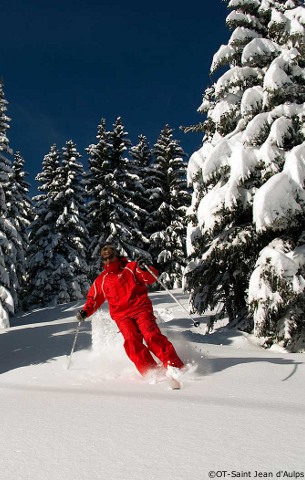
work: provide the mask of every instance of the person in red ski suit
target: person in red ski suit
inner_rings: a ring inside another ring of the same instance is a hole
[[[78,312],[77,318],[80,322],[91,315],[108,299],[110,315],[117,325],[124,339],[124,347],[127,355],[134,363],[138,370],[143,376],[158,366],[151,352],[161,361],[165,369],[170,366],[181,369],[184,365],[171,342],[161,332],[156,322],[151,301],[148,295],[147,285],[152,284],[157,280],[145,269],[145,262],[128,261],[125,257],[120,257],[116,248],[110,245],[106,245],[102,248],[101,255],[104,268],[102,272],[96,279],[90,288],[83,309]],[[157,275],[157,270],[153,267],[149,268]]]

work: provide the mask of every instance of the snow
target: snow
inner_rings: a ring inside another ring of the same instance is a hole
[[[260,252],[260,256],[256,264],[256,269],[259,269],[267,263],[271,266],[277,275],[287,281],[291,281],[295,291],[299,293],[303,291],[304,287],[304,278],[299,274],[300,268],[304,263],[304,246],[296,247],[294,251],[285,252],[284,243],[281,239],[275,239],[266,247]],[[251,280],[250,282],[249,292],[251,297]],[[260,296],[265,300],[269,297],[266,296]]]
[[[273,23],[279,24],[283,24],[285,25],[287,20],[285,16],[280,12],[274,9],[272,9],[271,12],[271,20],[269,24],[269,29]]]
[[[305,25],[305,16],[304,7],[302,6],[300,6],[293,9],[285,11],[285,16],[291,20],[295,19],[302,24]]]
[[[216,123],[222,122],[221,121],[224,116],[231,116],[233,111],[239,109],[239,104],[242,96],[241,92],[236,93],[238,94],[228,94],[223,101],[218,102],[215,106],[213,110],[210,115],[210,118]]]
[[[219,218],[217,214],[220,210],[221,207],[225,202],[226,197],[229,190],[229,186],[228,183],[223,186],[219,182],[215,187],[206,194],[201,200],[198,207],[197,214],[198,223],[204,233],[214,228],[216,223]]]
[[[229,86],[232,87],[243,84],[252,77],[253,78],[257,79],[259,75],[259,71],[257,69],[249,67],[233,67],[222,75],[217,81],[215,85],[215,94],[218,95],[223,92],[227,91]]]
[[[212,73],[216,70],[221,63],[225,61],[229,61],[234,55],[235,53],[235,49],[229,45],[222,45],[214,56],[212,61],[211,70]]]
[[[256,17],[249,14],[245,14],[241,12],[236,11],[232,11],[227,17],[226,21],[228,25],[232,24],[232,23],[236,24],[237,22],[246,24],[253,27],[253,28],[262,29],[262,26],[260,22]]]
[[[224,328],[225,320],[218,322],[217,327],[210,335],[203,335],[207,315],[199,329],[192,327],[181,308],[173,302],[166,292],[153,292],[151,296],[162,329],[173,342],[184,360],[198,362],[197,372],[185,377],[181,391],[171,391],[165,383],[150,384],[143,380],[124,354],[120,337],[105,308],[93,318],[93,322],[87,321],[82,325],[69,371],[66,356],[70,352],[76,328],[75,313],[83,303],[79,302],[35,311],[15,319],[13,327],[0,333],[1,443],[1,480],[8,480],[99,480],[104,478],[114,480],[203,480],[209,478],[209,471],[215,471],[217,478],[245,477],[254,478],[257,472],[268,473],[275,478],[285,478],[284,473],[304,475],[304,414],[303,389],[305,378],[305,354],[288,354],[281,348],[271,351],[261,349],[252,336]],[[179,290],[174,293],[185,305],[188,298]]]
[[[201,171],[202,165],[204,162],[206,158],[213,149],[213,147],[210,143],[206,142],[198,151],[195,151],[191,156],[188,163],[187,176],[188,185],[189,184],[191,184],[195,176]]]
[[[243,65],[249,64],[259,56],[266,56],[270,57],[271,55],[280,51],[280,47],[275,43],[268,39],[262,38],[255,38],[247,44],[243,50],[241,60]]]
[[[285,282],[285,289],[289,288],[294,294],[300,294],[304,291],[305,283],[304,277],[300,273],[305,262],[305,247],[302,245],[297,247],[293,250],[287,252],[287,246],[282,239],[275,239],[266,247],[262,250],[256,263],[256,267],[251,276],[249,284],[248,297],[249,303],[254,302],[256,306],[254,314],[254,330],[258,332],[264,331],[267,318],[266,314],[265,305],[268,305],[268,309],[278,312],[281,307],[286,304],[287,300],[283,288],[278,287],[279,291],[274,285],[274,278],[281,278],[281,282]],[[295,327],[294,320],[289,311],[277,321],[276,327],[278,336],[282,339],[291,339],[291,327]],[[266,276],[266,270],[272,272],[273,281],[271,283]]]
[[[228,156],[231,155],[231,147],[229,143],[226,139],[221,139],[218,143],[214,148],[206,149],[207,155],[206,160],[202,166],[202,177],[204,181],[209,179],[214,172],[218,170],[223,166],[227,165],[228,160]]]
[[[277,62],[273,62],[267,71],[264,78],[264,89],[267,90],[275,90],[280,88],[284,88],[292,83],[292,81],[290,78],[278,64]]]
[[[287,153],[284,167],[282,172],[276,174],[267,181],[263,186],[259,188],[255,194],[253,205],[253,219],[256,225],[258,231],[263,229],[273,224],[273,228],[279,227],[282,228],[285,222],[287,226],[291,220],[290,216],[303,211],[305,203],[305,195],[303,187],[305,179],[305,144],[300,144]],[[283,129],[283,124],[278,124],[279,128]]]
[[[259,0],[242,0],[244,1],[238,0],[230,0],[228,6],[228,8],[237,8],[241,6],[241,5],[245,5],[249,4],[249,5],[257,7],[260,5]]]
[[[269,114],[268,112],[264,112],[256,115],[248,124],[245,130],[243,137],[244,142],[249,145],[253,144],[258,143],[262,135],[262,132],[268,128],[268,122]]]
[[[256,224],[257,231],[260,231],[272,224],[274,229],[278,226],[278,227],[282,228],[284,222],[288,223],[290,221],[289,216],[301,211],[301,207],[297,202],[295,198],[297,192],[292,187],[291,180],[288,174],[281,172],[270,178],[255,194],[253,205],[253,219]]]
[[[282,172],[287,172],[298,186],[300,190],[303,190],[305,179],[305,144],[303,143],[293,148],[290,152],[287,153],[286,158],[285,164]],[[303,200],[305,200],[304,194],[302,191],[303,195]]]
[[[261,35],[254,31],[254,30],[239,26],[233,31],[228,43],[231,45],[242,43],[246,43],[247,40],[260,37]]]
[[[258,86],[254,86],[245,90],[241,102],[241,113],[243,117],[247,115],[249,113],[250,115],[253,111],[256,111],[262,107],[264,93],[262,87]]]
[[[286,139],[291,137],[291,133],[293,130],[293,124],[292,120],[283,116],[275,120],[271,127],[269,135],[269,139],[271,143],[276,145],[279,147],[284,147],[284,142]]]

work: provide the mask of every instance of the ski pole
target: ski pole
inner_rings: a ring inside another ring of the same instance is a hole
[[[79,321],[77,327],[76,326],[76,331],[72,347],[70,355],[68,359],[68,362],[67,369],[69,369],[71,362],[72,356],[74,351],[78,336],[80,328],[81,322],[83,321]]]
[[[199,320],[195,320],[181,302],[179,302],[176,298],[167,288],[163,283],[154,273],[149,267],[145,264],[146,269],[167,292],[179,306],[183,308],[184,312],[185,311],[192,321],[194,326],[197,327],[201,326],[200,325],[200,321]]]

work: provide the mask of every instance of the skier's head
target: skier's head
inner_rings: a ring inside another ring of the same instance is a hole
[[[101,251],[101,255],[102,261],[104,264],[111,263],[115,261],[119,258],[119,254],[117,248],[110,244],[106,244],[102,247]]]

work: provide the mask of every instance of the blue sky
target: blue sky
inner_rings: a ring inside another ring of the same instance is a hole
[[[3,0],[1,11],[0,74],[4,84],[5,96],[9,103],[8,114],[12,120],[9,136],[11,146],[15,151],[19,150],[25,159],[26,169],[30,174],[29,181],[35,186],[34,177],[40,171],[43,156],[48,153],[52,143],[56,143],[60,149],[70,138],[76,143],[79,151],[86,158],[84,148],[96,141],[97,126],[102,117],[106,119],[108,129],[112,129],[112,124],[120,115],[131,140],[135,143],[139,134],[145,134],[152,145],[166,122],[173,128],[185,151],[190,154],[200,146],[201,135],[191,134],[186,135],[179,131],[179,126],[196,123],[202,119],[196,111],[201,102],[203,90],[210,84],[209,70],[213,55],[221,44],[227,41],[229,32],[225,25],[225,19],[228,12],[226,3],[221,0],[183,2],[158,0],[151,3],[137,0],[128,2],[109,0],[54,0],[47,5],[39,0]]]

